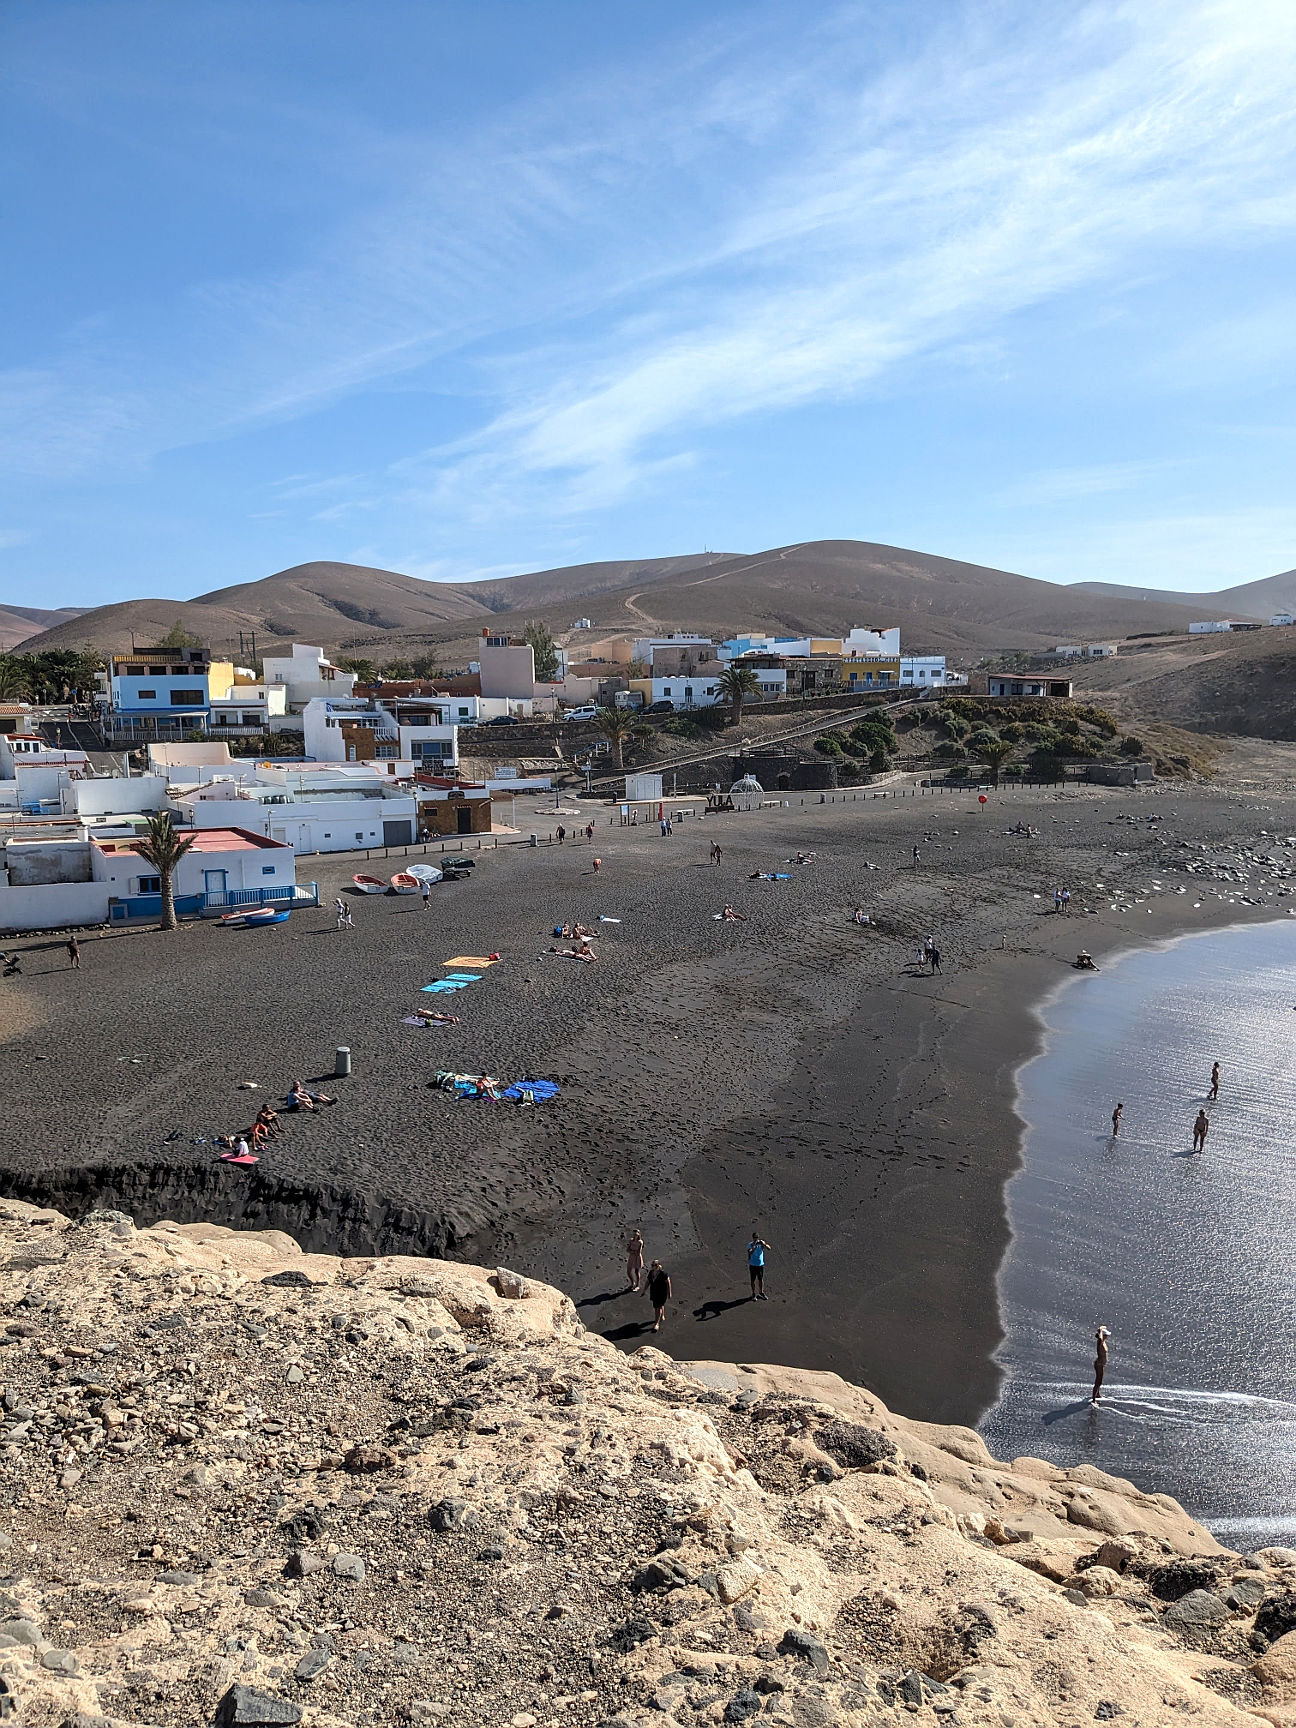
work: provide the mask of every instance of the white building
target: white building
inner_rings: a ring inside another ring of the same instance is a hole
[[[336,772],[266,768],[253,785],[218,781],[173,793],[175,809],[186,826],[203,830],[234,827],[292,846],[297,856],[412,843],[416,837],[417,805],[412,789],[376,775],[359,776]]]
[[[61,810],[61,789],[74,778],[89,773],[89,760],[84,750],[51,748],[39,736],[24,733],[0,734],[0,785],[12,784],[15,797],[4,800],[26,814]]]
[[[328,696],[347,697],[352,695],[356,679],[354,674],[344,672],[331,663],[321,647],[292,643],[289,656],[268,656],[263,658],[262,680],[266,691],[283,690],[288,712],[296,714],[311,700]]]
[[[398,721],[395,713],[377,698],[316,699],[308,703],[302,713],[306,757],[319,762],[351,763],[369,761],[388,762],[395,773],[398,764],[404,764],[409,773],[418,765],[433,764],[452,769],[458,766],[458,727],[430,717],[436,710],[434,700],[420,701],[418,709],[430,716],[427,724],[413,724],[412,711],[404,724]]]
[[[886,658],[900,656],[900,631],[898,627],[875,629],[854,626],[847,635],[842,638],[841,651],[844,657],[851,658],[881,657]]]
[[[1214,620],[1193,622],[1189,623],[1189,634],[1203,634],[1229,632],[1232,627],[1230,621]]]
[[[285,685],[269,685],[235,681],[223,696],[213,692],[208,720],[209,728],[218,733],[244,734],[275,729],[276,720],[281,723],[287,718],[287,691]]]
[[[1118,651],[1117,644],[1109,642],[1054,646],[1042,657],[1061,660],[1076,659],[1101,659],[1115,656]]]
[[[651,684],[653,702],[669,701],[677,710],[711,706],[724,699],[719,695],[718,678],[724,667],[717,663],[713,672],[708,668],[707,675],[658,677],[635,682],[642,684]],[[786,697],[787,675],[785,668],[752,667],[759,686],[759,693],[753,700],[776,700]]]
[[[948,677],[945,656],[914,656],[900,658],[900,682],[902,686],[914,686],[920,688],[940,688],[945,686]]]

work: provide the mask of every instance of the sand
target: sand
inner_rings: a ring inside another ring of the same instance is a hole
[[[512,1265],[571,1290],[587,1324],[632,1347],[646,1339],[647,1303],[624,1293],[623,1237],[637,1223],[675,1281],[663,1346],[681,1357],[749,1358],[838,1371],[919,1419],[973,1421],[995,1396],[996,1272],[1007,1239],[1002,1191],[1019,1155],[1013,1074],[1039,1037],[1033,1007],[1081,945],[1095,954],[1239,918],[1286,915],[1275,886],[1247,907],[1170,870],[1180,839],[1229,844],[1296,827],[1296,799],[1177,787],[1159,791],[1004,792],[982,812],[971,795],[801,805],[681,825],[671,839],[600,823],[594,845],[486,850],[472,881],[439,885],[426,912],[415,898],[354,897],[355,929],[336,932],[330,902],[361,860],[303,859],[298,877],[318,876],[325,905],[264,931],[230,932],[206,924],[84,941],[82,971],[69,972],[61,942],[31,938],[3,1044],[9,1099],[0,1187],[74,1210],[113,1200],[145,1222],[164,1216],[285,1227],[312,1249],[431,1252]],[[293,1119],[254,1171],[231,1171],[198,1139],[247,1124],[261,1099],[280,1097],[293,1076],[329,1073],[336,1044],[350,1045],[355,1069],[331,1111]],[[560,1099],[532,1110],[454,1101],[427,1084],[438,1067],[560,1080]],[[554,923],[603,913],[623,921],[597,927],[595,967],[548,957]],[[420,994],[453,954],[498,952],[505,958],[469,989],[447,998]],[[771,1243],[767,1303],[749,1303],[744,1244],[754,1224]],[[401,1018],[429,1003],[463,1016],[460,1026],[417,1031]],[[749,881],[750,871],[780,867],[800,847],[818,855],[785,883]],[[912,957],[930,930],[944,954],[941,977],[918,976]],[[1112,912],[1113,882],[1150,883],[1169,889]],[[1073,915],[1052,915],[1053,882],[1072,886]],[[749,916],[735,925],[711,917],[727,901]],[[1004,833],[1019,818],[1041,830],[1034,840]],[[857,903],[879,920],[867,930],[848,922]],[[706,862],[713,838],[725,848],[719,869]]]

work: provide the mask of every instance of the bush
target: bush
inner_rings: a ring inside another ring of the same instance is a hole
[[[1002,739],[1015,743],[1020,742],[1027,734],[1027,728],[1019,722],[1010,722],[999,727],[999,735]]]
[[[934,756],[946,759],[957,760],[965,758],[967,753],[963,745],[952,740],[946,740],[936,746],[932,752]]]
[[[831,757],[840,757],[844,754],[841,741],[833,735],[822,735],[814,740],[814,748],[822,754]]]
[[[1127,735],[1122,739],[1119,747],[1121,754],[1133,757],[1142,755],[1144,747],[1142,741],[1133,735]]]
[[[890,765],[890,757],[884,748],[879,747],[873,751],[869,759],[869,768],[871,773],[876,774],[885,773]]]
[[[967,765],[963,763],[957,763],[949,769],[949,778],[966,778],[969,773],[969,769]]]
[[[997,743],[1000,739],[1000,734],[991,727],[982,726],[973,731],[966,740],[967,747],[974,752],[984,744],[989,743]]]

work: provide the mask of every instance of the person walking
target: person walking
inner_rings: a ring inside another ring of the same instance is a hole
[[[1096,1352],[1094,1364],[1095,1378],[1090,1402],[1095,1406],[1099,1403],[1102,1386],[1108,1362],[1109,1354],[1108,1340],[1112,1337],[1110,1330],[1104,1325],[1099,1325],[1096,1336]]]
[[[348,924],[348,909],[345,901],[340,896],[335,900],[336,928],[340,930],[346,928]]]
[[[75,932],[70,935],[66,945],[69,958],[70,969],[80,970],[80,951],[78,939]]]
[[[646,1287],[647,1295],[654,1308],[654,1324],[652,1328],[653,1332],[660,1332],[663,1321],[666,1305],[672,1294],[671,1280],[659,1259],[654,1259],[649,1270]]]
[[[645,1259],[644,1250],[644,1240],[640,1231],[637,1227],[629,1237],[626,1244],[626,1266],[628,1289],[631,1293],[639,1293],[643,1279]]]
[[[1064,887],[1061,891],[1061,909],[1064,914],[1069,914],[1071,895],[1069,888]]]
[[[1123,1114],[1124,1106],[1123,1101],[1117,1103],[1112,1113],[1112,1137],[1115,1138],[1119,1136],[1121,1119]]]
[[[721,866],[722,858],[722,849],[718,842],[714,847],[714,862],[717,867]]]
[[[560,845],[565,844],[566,831],[564,826],[560,824],[556,830],[556,837]]]
[[[1204,1152],[1204,1148],[1210,1128],[1210,1121],[1204,1109],[1199,1109],[1193,1128],[1193,1151],[1197,1153]]]
[[[1220,1063],[1216,1060],[1211,1068],[1210,1087],[1208,1096],[1211,1101],[1217,1100],[1219,1095],[1219,1087],[1221,1075]]]
[[[756,1300],[766,1300],[764,1289],[764,1272],[766,1255],[771,1246],[754,1230],[747,1247],[747,1255],[751,1288],[751,1299]]]
[[[426,879],[420,879],[421,905],[423,910],[428,910],[430,903],[430,885]]]
[[[599,856],[595,856],[592,861],[593,871],[594,874],[598,874],[601,868],[602,860]]]
[[[1060,887],[1056,887],[1054,891],[1054,906],[1055,914],[1060,914],[1062,909],[1062,891]]]
[[[592,819],[586,827],[585,832],[587,843],[592,843],[595,831],[595,827]]]
[[[913,867],[917,868],[920,864],[921,860],[920,851],[918,845],[914,844],[911,849],[912,861]]]
[[[937,974],[941,973],[941,955],[939,949],[933,945],[929,950],[928,957],[932,974]]]

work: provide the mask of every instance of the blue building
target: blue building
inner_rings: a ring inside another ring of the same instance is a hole
[[[214,684],[221,686],[215,693],[223,699],[235,676],[231,662],[213,663],[209,649],[201,648],[158,648],[108,656],[109,722],[115,730],[138,731],[151,736],[175,735],[194,729],[206,729],[209,719]]]

